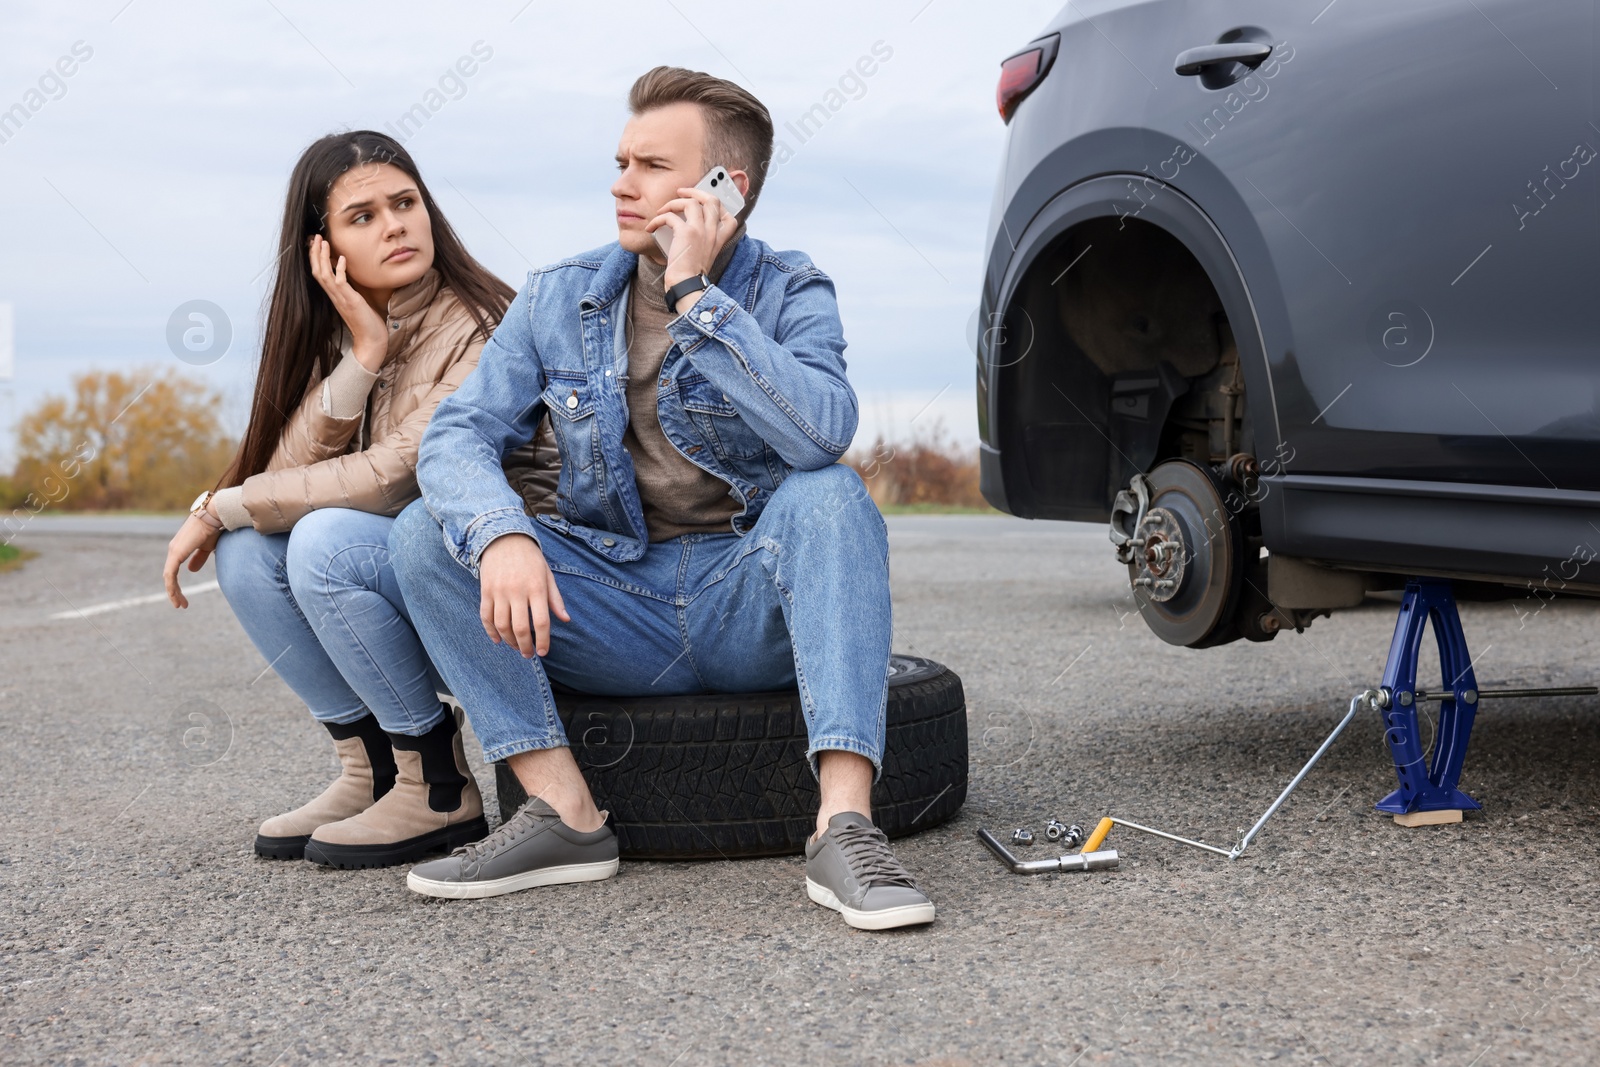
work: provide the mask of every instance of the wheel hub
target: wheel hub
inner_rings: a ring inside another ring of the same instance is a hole
[[[1171,644],[1198,648],[1225,639],[1243,584],[1243,537],[1239,521],[1227,507],[1221,486],[1210,472],[1188,461],[1168,461],[1154,468],[1135,489],[1148,498],[1148,506],[1122,508],[1135,519],[1131,524],[1120,524],[1114,513],[1112,538],[1128,568],[1131,587],[1142,617],[1157,636]]]
[[[1139,549],[1135,557],[1133,586],[1145,590],[1151,602],[1167,602],[1177,596],[1183,585],[1187,552],[1182,528],[1176,515],[1165,507],[1152,507],[1137,530],[1134,544]]]

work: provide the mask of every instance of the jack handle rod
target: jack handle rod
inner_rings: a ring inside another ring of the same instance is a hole
[[[1592,686],[1477,690],[1478,699],[1508,699],[1515,698],[1571,696],[1593,696],[1600,695],[1600,687]],[[1416,701],[1441,701],[1445,699],[1453,699],[1454,693],[1418,691],[1415,695]]]
[[[1117,825],[1218,854],[1231,859],[1236,857],[1237,850],[1232,851],[1191,839],[1186,838],[1122,819],[1110,816],[1112,822]]]
[[[1284,802],[1336,740],[1362,707],[1379,708],[1386,704],[1385,694],[1369,689],[1353,696],[1347,714],[1294,778],[1287,785],[1277,798],[1228,855],[1230,859],[1237,859],[1245,850],[1259,831]]]

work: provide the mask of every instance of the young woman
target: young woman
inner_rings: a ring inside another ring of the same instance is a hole
[[[201,494],[168,550],[164,581],[174,607],[188,606],[176,580],[181,564],[196,572],[215,551],[219,586],[256,647],[331,734],[343,772],[319,797],[261,825],[255,848],[264,857],[309,859],[341,868],[400,864],[486,836],[481,796],[465,761],[458,717],[437,695],[443,686],[411,624],[390,566],[387,546],[392,517],[419,495],[414,474],[420,440],[435,407],[465,379],[515,293],[466,252],[400,144],[379,132],[358,131],[327,136],[307,148],[292,173],[251,416],[237,455],[215,489]],[[532,512],[553,496],[558,461],[547,429],[506,466]]]

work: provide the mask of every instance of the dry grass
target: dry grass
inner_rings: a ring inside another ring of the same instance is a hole
[[[37,554],[28,550],[19,549],[7,544],[0,544],[0,573],[15,569],[28,559]]]
[[[941,424],[936,422],[926,429],[917,431],[908,442],[888,442],[880,435],[869,448],[853,450],[843,460],[860,474],[872,498],[881,508],[913,511],[962,510],[991,510],[980,494],[976,446],[964,447],[951,440]]]

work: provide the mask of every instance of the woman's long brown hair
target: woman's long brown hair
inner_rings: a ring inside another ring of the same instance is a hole
[[[424,183],[412,158],[396,140],[377,131],[360,130],[323,136],[304,151],[291,175],[278,246],[276,279],[265,309],[266,326],[248,425],[237,454],[217,486],[233,486],[266,469],[292,410],[300,404],[315,368],[324,378],[333,367],[342,320],[310,270],[306,243],[313,234],[324,233],[328,197],[335,182],[352,167],[389,163],[413,178],[431,223],[434,251],[433,268],[473,316],[486,341],[516,294],[467,252]]]

